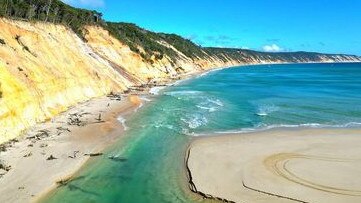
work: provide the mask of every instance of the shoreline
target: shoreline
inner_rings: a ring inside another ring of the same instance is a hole
[[[331,203],[342,202],[354,202],[361,201],[361,193],[359,189],[361,181],[355,178],[360,173],[361,159],[360,153],[361,129],[330,129],[326,128],[312,129],[299,128],[301,129],[275,129],[259,132],[226,135],[220,136],[198,137],[194,138],[188,147],[185,162],[189,180],[189,189],[205,198],[214,199],[231,202],[308,202],[314,201]]]
[[[87,153],[98,153],[104,150],[108,146],[115,142],[124,131],[125,125],[116,119],[120,117],[124,118],[131,114],[130,111],[135,112],[141,107],[146,100],[138,97],[135,100],[137,107],[133,106],[126,110],[119,110],[112,109],[114,106],[107,108],[94,110],[90,110],[92,119],[100,119],[98,117],[97,111],[102,111],[111,120],[104,122],[112,126],[112,131],[105,132],[104,135],[108,135],[107,138],[100,138],[103,136],[97,135],[98,139],[103,143],[99,144],[97,150]],[[232,66],[228,66],[198,71],[180,75],[176,78],[170,78],[155,84],[149,84],[144,87],[133,87],[136,89],[131,89],[131,93],[127,93],[125,97],[126,98],[132,97],[132,93],[141,96],[158,95],[151,92],[152,88],[165,88],[176,85],[184,81],[207,75],[207,74],[229,68],[249,66],[272,65],[302,64],[300,63],[270,63],[266,64],[245,64]],[[23,200],[29,200],[36,201],[45,196],[55,189],[57,185],[56,182],[66,181],[72,177],[90,158],[90,157],[83,158],[82,160],[77,162],[74,168],[66,170],[59,170],[57,174],[63,174],[50,183],[47,183],[48,187],[40,192],[40,191],[35,192],[36,194],[29,192],[25,194],[26,187],[21,186],[12,188],[14,189],[9,194],[9,189],[0,191],[0,201],[3,198],[14,198],[17,194],[21,194],[19,198],[23,198]],[[16,146],[11,148],[8,152],[15,152],[12,158],[7,154],[5,158],[5,163],[12,166],[19,164],[20,160],[27,160],[28,164],[32,165],[36,164],[29,160],[34,159],[34,153],[24,153],[29,148],[25,142],[29,143],[29,140],[24,138],[20,138],[20,143],[11,143]],[[79,111],[82,106],[86,106],[95,101],[104,99],[104,97],[100,98],[96,98],[86,102],[80,103],[70,108],[65,112],[53,118],[51,122],[41,123],[30,129],[25,135],[29,135],[29,132],[34,134],[38,133],[42,128],[51,126],[59,117],[69,116],[70,112],[75,111]],[[41,140],[38,142],[51,142],[51,147],[62,147],[56,145],[64,145],[64,139],[70,143],[71,142],[84,145],[84,140],[69,141],[70,135],[65,135],[61,132],[64,135],[58,136],[55,138],[51,136]],[[0,176],[0,187],[6,183],[19,181],[14,174],[23,174],[24,172],[14,172],[14,167],[2,177]],[[94,135],[94,132],[90,132],[92,127],[88,126],[81,126],[79,131],[88,131],[89,135]],[[361,63],[359,62],[309,62],[303,64],[314,63],[326,64],[331,63]],[[53,130],[58,131],[67,131],[65,128],[60,130],[52,126]],[[12,175],[9,173],[14,173],[7,181],[4,181],[4,177]],[[48,143],[45,143],[44,147],[38,147],[42,149],[49,148]],[[73,135],[78,131],[76,130],[67,133]],[[54,162],[61,158],[56,157],[55,161],[51,160],[44,162]],[[37,181],[33,181],[33,185],[37,185]],[[64,124],[68,118],[63,119]],[[37,153],[43,154],[43,152],[37,151]],[[0,158],[1,161],[3,158],[3,154]],[[65,158],[73,155],[66,155]],[[56,149],[54,152],[62,150]],[[7,163],[9,158],[11,163]],[[30,172],[25,170],[28,175]],[[1,175],[4,171],[0,171]],[[44,158],[51,158],[50,156]],[[37,171],[30,171],[35,173]],[[32,188],[31,184],[28,185]],[[39,163],[39,160],[35,160]],[[6,197],[2,194],[6,194]],[[8,195],[10,194],[16,194],[14,195]],[[128,104],[133,102],[128,102]]]
[[[93,98],[89,100],[70,107],[64,112],[56,116],[49,121],[37,124],[29,129],[19,137],[8,143],[4,152],[0,152],[0,164],[4,164],[5,167],[10,167],[10,171],[0,170],[0,188],[6,188],[6,190],[0,190],[0,202],[37,202],[45,197],[49,194],[61,184],[71,180],[72,176],[78,172],[87,162],[91,157],[101,155],[106,148],[117,141],[126,129],[125,120],[129,116],[136,112],[148,101],[147,96],[156,95],[150,92],[152,88],[164,87],[165,88],[176,85],[180,82],[187,80],[210,71],[214,71],[214,69],[210,69],[178,75],[178,78],[172,78],[152,84],[148,84],[144,86],[130,88],[130,92],[118,95],[109,95],[97,98]],[[56,124],[63,123],[67,123],[68,119],[76,114],[76,119],[78,119],[78,112],[83,112],[86,119],[92,119],[99,120],[98,126],[84,125],[85,126],[73,124],[79,129],[72,129],[60,127]],[[26,184],[22,183],[28,179],[27,175],[31,176],[39,170],[36,164],[57,161],[62,159],[62,164],[54,173],[55,167],[46,169],[45,175],[37,177]],[[52,153],[48,157],[44,157],[47,153],[36,151],[42,155],[31,152],[25,153],[29,146],[34,147],[33,141],[28,137],[34,137],[38,138],[39,133],[45,135],[44,137],[39,136],[39,140],[35,141],[41,143],[38,147]],[[85,154],[80,154],[80,150],[76,150],[59,158],[53,155],[64,150],[69,144],[73,147],[81,145],[83,150],[89,152]],[[63,131],[56,135],[49,135],[48,128],[52,131]],[[105,132],[95,135],[102,127],[109,128]],[[84,134],[92,136],[91,140],[84,139]],[[65,159],[71,159],[73,163],[71,167]],[[95,144],[95,148],[89,151],[90,144]],[[87,109],[87,107],[95,105],[93,108]],[[119,118],[125,119],[124,121],[119,121]],[[32,191],[25,191],[30,187]],[[47,183],[38,184],[39,181]],[[29,165],[34,168],[29,170]],[[105,114],[99,117],[99,113]],[[55,149],[49,150],[50,146]],[[23,180],[19,180],[22,175]],[[120,95],[121,101],[118,100]]]
[[[130,116],[141,105],[141,101],[138,96],[130,95],[120,98],[122,99],[106,97],[96,98],[69,108],[69,110],[55,117],[49,122],[41,123],[28,130],[26,133],[3,152],[1,152],[1,159],[5,165],[12,168],[8,171],[0,171],[5,174],[0,178],[0,202],[36,202],[64,182],[68,181],[90,158],[97,156],[101,156],[103,150],[108,146],[115,142],[125,131],[124,126],[117,120],[119,116],[126,118]]]

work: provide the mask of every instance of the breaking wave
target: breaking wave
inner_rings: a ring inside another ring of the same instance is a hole
[[[196,105],[197,108],[208,111],[209,112],[214,112],[219,110],[219,108],[224,106],[224,104],[218,99],[213,99],[207,98],[206,100],[202,102],[198,105]]]
[[[155,95],[159,95],[160,91],[166,88],[166,86],[155,86],[157,87],[152,87],[149,91],[150,94]]]
[[[202,126],[206,125],[208,123],[208,119],[203,115],[195,114],[197,115],[191,115],[185,118],[181,118],[181,122],[182,121],[191,129],[195,129]]]
[[[271,125],[266,126],[264,125],[260,125],[253,128],[242,128],[238,130],[222,131],[218,131],[213,134],[237,134],[255,132],[259,132],[273,129],[292,128],[341,128],[356,128],[361,127],[361,123],[357,122],[350,122],[348,123],[335,125],[329,124],[309,123],[302,124],[296,125],[287,124]],[[205,134],[200,134],[197,136],[203,135],[207,135]]]
[[[128,128],[126,124],[126,119],[124,117],[120,116],[116,119],[122,124],[122,125],[125,131],[129,129]]]
[[[257,113],[255,113],[259,116],[266,116],[273,112],[280,110],[278,109],[280,108],[274,105],[260,105],[258,108]]]

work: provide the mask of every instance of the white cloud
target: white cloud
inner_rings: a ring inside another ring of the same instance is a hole
[[[100,7],[104,7],[105,5],[105,4],[104,0],[61,0],[65,3],[69,4],[73,6],[86,6],[94,8]]]
[[[263,51],[268,52],[279,52],[284,50],[284,49],[275,44],[271,44],[273,45],[267,45],[263,46]]]

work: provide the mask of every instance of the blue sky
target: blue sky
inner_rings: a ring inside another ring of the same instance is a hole
[[[230,0],[62,0],[74,6],[97,10],[103,13],[106,20],[111,21],[131,22],[150,30],[159,32],[174,33],[184,36],[203,46],[231,47],[270,51],[313,51],[329,53],[345,53],[361,55],[361,0]]]

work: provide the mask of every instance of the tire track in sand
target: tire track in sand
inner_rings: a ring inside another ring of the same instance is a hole
[[[318,156],[304,155],[293,153],[279,153],[268,157],[264,160],[264,164],[267,168],[269,170],[273,173],[289,181],[306,187],[325,192],[341,195],[357,196],[361,196],[361,190],[355,190],[340,188],[338,187],[325,185],[302,178],[296,174],[292,172],[288,166],[291,160],[296,159],[302,159],[315,160],[335,163],[342,162],[355,162],[361,160],[355,159],[349,159],[326,157]]]

